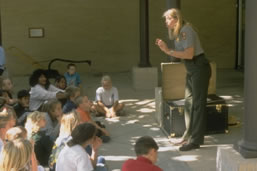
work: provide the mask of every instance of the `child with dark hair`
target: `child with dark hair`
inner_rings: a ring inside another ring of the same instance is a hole
[[[56,165],[56,171],[69,171],[86,170],[91,171],[95,169],[96,170],[108,170],[104,167],[100,167],[102,168],[97,167],[96,163],[97,157],[97,152],[102,143],[100,138],[96,137],[96,133],[97,129],[96,128],[93,124],[89,123],[83,123],[77,126],[76,126],[74,130],[72,131],[71,136],[72,138],[62,150],[59,155],[58,158]],[[92,145],[92,153],[90,157],[85,150],[85,149],[88,145]]]
[[[72,63],[71,63],[67,65],[67,71],[64,75],[66,79],[67,83],[67,86],[73,86],[80,87],[81,83],[80,76],[76,71],[76,65]]]
[[[66,79],[63,75],[60,75],[56,77],[55,82],[55,86],[60,89],[63,90],[65,90],[67,88],[67,84]],[[59,99],[60,103],[61,101],[62,106],[64,106],[67,100],[68,99]]]
[[[50,84],[49,80],[48,79],[46,71],[42,69],[36,69],[30,77],[29,82],[31,87],[30,94],[30,99],[29,108],[31,111],[40,110],[42,106],[42,104],[51,99],[65,99],[66,97],[66,93],[62,90]]]
[[[60,89],[65,90],[67,85],[66,78],[62,75],[60,75],[56,77],[55,82],[55,86]]]
[[[30,112],[29,107],[29,100],[30,96],[29,91],[25,90],[21,90],[17,93],[18,103],[14,106],[14,110],[15,110],[18,122],[19,125],[23,125],[24,126],[28,112]]]
[[[72,112],[71,111],[76,109],[77,107],[75,103],[75,98],[79,96],[80,96],[80,88],[74,86],[70,86],[66,88],[66,91],[68,98],[64,106],[63,107],[63,111],[64,115],[66,113]]]
[[[127,160],[123,165],[122,167],[122,171],[150,171],[148,170],[155,171],[162,171],[162,169],[155,165],[154,164],[157,160],[158,146],[157,144],[152,137],[148,136],[143,136],[136,141],[135,148],[135,152],[137,156],[136,160],[132,159]]]

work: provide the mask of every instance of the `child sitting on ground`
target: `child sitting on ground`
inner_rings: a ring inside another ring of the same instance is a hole
[[[30,164],[33,149],[32,145],[30,141],[22,138],[20,138],[12,141],[8,141],[4,146],[0,155],[0,170],[3,171],[20,171],[31,170],[31,162]]]
[[[25,128],[21,126],[15,126],[17,127],[13,127],[7,130],[5,137],[5,138],[7,141],[11,141],[15,139],[22,138],[26,139],[27,137],[27,132]]]
[[[68,64],[67,67],[67,71],[64,75],[64,78],[65,76],[67,82],[67,86],[74,86],[82,88],[81,87],[81,83],[80,76],[76,71],[76,65],[72,63],[70,64]]]
[[[117,88],[112,86],[112,82],[110,76],[106,75],[104,76],[103,76],[101,81],[102,87],[99,87],[96,91],[96,101],[97,103],[95,107],[96,107],[97,112],[101,113],[99,114],[103,114],[107,117],[110,118],[115,117],[117,116],[117,112],[121,111],[124,107],[124,104],[120,103],[119,102],[119,97]]]
[[[8,109],[5,105],[5,100],[1,98],[0,99],[1,103],[0,105],[2,106],[0,112],[0,150],[1,152],[2,148],[4,145],[5,138],[7,130],[11,128],[15,125],[14,119],[12,111]]]
[[[10,128],[6,133],[6,140],[9,141],[14,141],[15,139],[24,138],[22,139],[27,139],[27,132],[25,128],[21,126],[17,126],[17,127]],[[38,165],[37,166],[37,161],[36,156],[34,150],[32,150],[31,161],[31,171],[44,171],[44,168],[42,166]],[[32,143],[32,147],[35,145],[33,144],[35,143],[31,142]]]
[[[77,104],[77,109],[76,111],[80,114],[80,118],[81,122],[85,122],[92,123],[95,127],[96,125],[97,131],[97,136],[101,138],[104,143],[109,141],[110,139],[108,131],[104,128],[106,127],[98,121],[96,122],[93,120],[92,119],[90,115],[90,105],[91,107],[90,101],[89,101],[87,96],[78,96],[75,100],[76,106]]]
[[[148,136],[143,136],[136,141],[135,148],[135,152],[137,156],[138,157],[134,160],[135,159],[130,159],[125,162],[122,166],[122,171],[150,171],[148,170],[155,171],[162,171],[162,169],[155,165],[154,164],[157,160],[158,146],[154,139],[152,137]]]
[[[60,126],[60,122],[63,114],[62,110],[62,106],[60,101],[56,99],[51,99],[53,100],[49,100],[46,104],[45,103],[42,109],[45,113],[46,126],[45,127],[41,129],[41,131],[45,131],[46,135],[50,137],[52,141],[55,141],[57,137],[59,134]]]
[[[63,75],[59,75],[61,76],[56,77],[55,82],[55,86],[60,89],[65,90],[67,85],[66,80],[66,79]]]
[[[30,112],[29,107],[29,97],[30,99],[29,91],[25,90],[20,90],[17,94],[18,102],[14,107],[15,113],[16,111],[17,120],[19,125],[23,125],[24,126],[28,112]]]
[[[67,142],[71,139],[71,133],[74,128],[81,123],[78,115],[77,113],[73,111],[73,112],[65,114],[62,118],[61,121],[60,128],[60,132],[58,137],[56,140],[51,153],[49,160],[49,167],[51,171],[55,171],[55,166],[60,152],[64,147]]]
[[[55,82],[55,86],[60,89],[63,90],[64,90],[68,87],[66,87],[67,85],[65,77],[62,75],[60,75],[56,77]],[[67,100],[68,99],[59,99],[60,103],[61,101],[62,106],[64,106]]]
[[[66,113],[68,113],[77,108],[77,107],[75,103],[75,98],[79,96],[80,96],[80,88],[74,86],[70,86],[66,88],[66,91],[68,98],[64,106],[63,107],[63,111],[64,115]]]
[[[9,79],[11,78],[6,77],[2,77],[4,76],[0,77],[0,89],[5,91],[7,92],[9,97],[8,104],[10,105],[14,105],[17,101],[17,99],[13,98],[13,85],[11,80]]]
[[[98,162],[99,160],[97,154],[100,147],[102,143],[100,138],[99,138],[95,136],[97,131],[96,127],[92,124],[88,123],[83,123],[78,125],[72,130],[71,135],[72,139],[68,141],[66,146],[62,149],[58,157],[56,165],[56,171],[61,171],[82,170],[104,170],[106,171],[108,169],[103,165],[105,164],[104,159],[104,157],[100,166]],[[89,145],[93,146],[92,147],[92,152],[90,156],[84,149]],[[102,168],[97,168],[100,167]]]
[[[48,135],[47,137],[44,131],[40,131],[40,129],[45,127],[46,123],[45,118],[45,113],[36,111],[28,115],[27,120],[25,124],[25,127],[27,131],[28,135],[28,139],[30,139],[34,141],[34,150],[37,158],[40,164],[41,165],[45,167],[48,166],[48,160],[52,150],[52,145],[53,147],[54,143],[50,138]]]

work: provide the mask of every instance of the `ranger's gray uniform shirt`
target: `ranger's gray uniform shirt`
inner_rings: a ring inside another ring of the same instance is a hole
[[[175,40],[175,51],[183,51],[188,48],[193,47],[194,49],[194,56],[196,56],[200,54],[204,53],[204,51],[200,43],[200,42],[199,38],[197,34],[189,24],[185,24],[181,29],[179,36],[179,40]]]

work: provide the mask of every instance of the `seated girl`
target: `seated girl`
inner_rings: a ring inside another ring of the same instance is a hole
[[[6,132],[6,141],[13,141],[20,138],[27,139],[27,132],[25,128],[21,126],[16,126],[18,127],[14,127],[10,129]],[[31,156],[31,171],[44,171],[44,168],[42,166],[38,165],[37,166],[37,161],[36,156],[34,151],[33,149]],[[30,143],[32,143],[32,147],[34,146],[33,142]]]
[[[60,89],[65,90],[67,85],[66,79],[63,75],[59,75],[61,76],[56,77],[55,82],[55,86]]]
[[[101,139],[97,137],[96,138],[96,133],[97,129],[96,128],[93,124],[89,123],[83,123],[75,127],[71,134],[72,139],[68,141],[66,146],[63,148],[58,157],[56,165],[56,171],[61,171],[82,170],[87,170],[91,171],[95,169],[96,170],[108,170],[104,167],[100,167],[99,164],[97,168],[97,154],[98,150],[102,143]],[[88,145],[92,145],[92,152],[91,156],[84,150]]]
[[[60,89],[63,90],[65,90],[67,88],[67,84],[66,79],[63,75],[60,75],[56,77],[55,82],[55,86]],[[67,99],[58,99],[61,101],[62,105],[62,106],[66,103]]]
[[[34,149],[35,153],[40,165],[45,166],[43,167],[48,166],[48,160],[51,153],[52,147],[54,143],[53,142],[48,135],[47,137],[44,131],[40,131],[41,128],[45,127],[46,122],[45,119],[45,113],[36,111],[28,115],[27,120],[25,124],[25,127],[27,131],[28,135],[28,139],[30,139],[34,141]]]
[[[60,101],[56,99],[51,99],[53,100],[49,100],[46,104],[44,104],[42,108],[43,112],[46,112],[45,118],[46,122],[46,126],[40,130],[45,131],[46,135],[50,137],[52,141],[55,141],[57,137],[59,134],[60,126],[60,122],[63,114],[62,110],[62,106]]]
[[[12,141],[8,141],[4,146],[1,152],[0,157],[0,170],[3,171],[13,171],[11,170],[20,171],[26,171],[31,170],[31,166],[30,162],[33,149],[32,145],[30,141],[22,138],[20,138]]]

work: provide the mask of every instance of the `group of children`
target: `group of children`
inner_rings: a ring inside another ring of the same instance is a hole
[[[52,170],[62,171],[89,170],[106,170],[104,158],[98,155],[98,150],[102,143],[110,141],[110,135],[103,124],[94,120],[90,113],[94,112],[97,115],[108,117],[108,118],[117,117],[120,111],[124,108],[124,104],[119,103],[119,97],[117,88],[113,87],[110,76],[102,76],[101,85],[96,91],[96,96],[95,103],[91,102],[87,96],[81,94],[81,81],[74,64],[69,64],[67,68],[68,69],[64,76],[59,76],[55,81],[55,85],[51,84],[46,71],[41,69],[35,70],[29,78],[30,90],[20,90],[17,94],[17,99],[13,97],[13,86],[11,80],[6,77],[2,77],[0,81],[0,170],[6,171],[17,170],[21,171],[30,170],[34,171],[39,170],[43,170],[43,167],[48,167]],[[154,140],[148,137],[144,142],[143,152],[138,153],[140,157],[143,156],[152,163],[156,162],[155,158],[158,147]],[[125,171],[131,170],[130,166],[133,161],[129,161],[124,164],[123,169]],[[149,138],[151,143],[147,145]],[[141,157],[137,160],[141,161]]]

